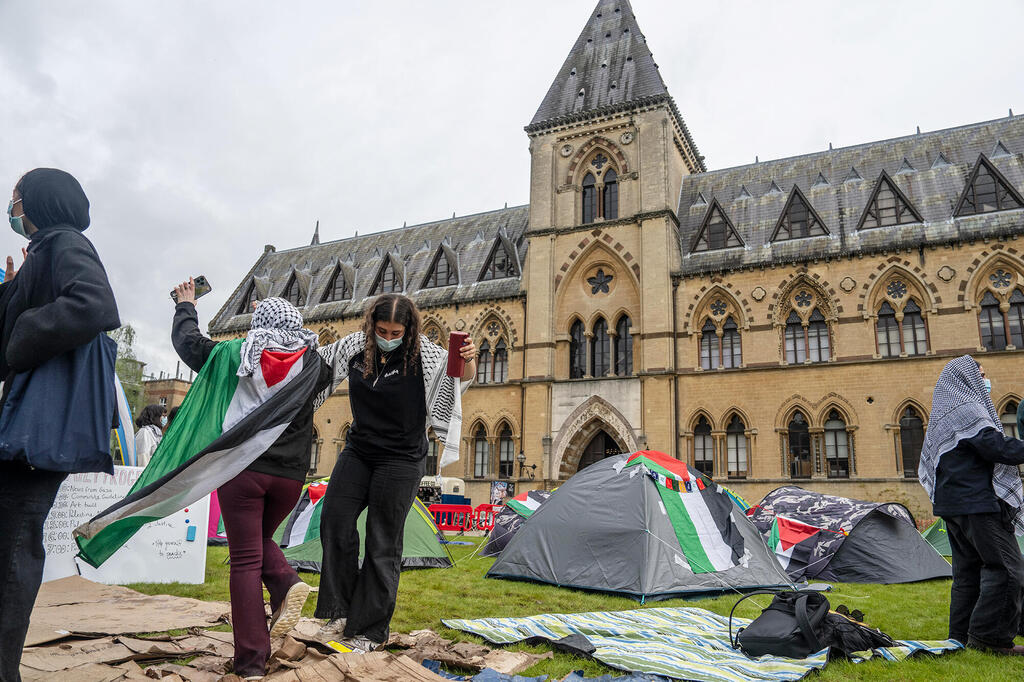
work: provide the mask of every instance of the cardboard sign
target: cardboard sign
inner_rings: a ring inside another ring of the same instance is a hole
[[[206,529],[209,510],[209,497],[169,517],[146,525],[97,570],[76,559],[77,547],[72,536],[73,530],[127,495],[131,487],[141,474],[144,468],[116,466],[113,476],[101,473],[75,474],[68,477],[60,488],[56,500],[44,525],[43,536],[46,553],[43,576],[44,582],[75,575],[106,584],[119,584],[141,582],[202,584],[205,580],[206,544]]]

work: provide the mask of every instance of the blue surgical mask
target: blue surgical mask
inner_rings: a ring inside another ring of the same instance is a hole
[[[13,201],[9,202],[8,213],[9,220],[12,230],[21,236],[27,238],[27,235],[24,227],[23,216],[13,216],[13,208],[14,204],[21,201],[20,198],[17,202]]]
[[[398,348],[402,343],[404,336],[389,340],[383,338],[376,334],[375,335],[376,343],[379,349],[383,352],[390,352]]]
[[[990,379],[986,377],[983,380],[985,384],[986,389],[988,393],[991,393],[992,387],[991,379]]]
[[[160,422],[161,420],[161,425],[166,428],[168,421],[167,416],[162,416]]]

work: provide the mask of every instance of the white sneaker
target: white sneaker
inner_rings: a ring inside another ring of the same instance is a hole
[[[357,652],[367,653],[384,649],[384,643],[378,643],[362,635],[345,639],[340,642]]]
[[[282,636],[289,632],[298,622],[301,617],[301,613],[310,592],[310,586],[301,581],[290,587],[280,606],[271,618],[270,627],[270,636],[274,638]]]
[[[322,640],[337,638],[341,636],[346,626],[347,622],[347,618],[338,618],[329,621],[320,628],[316,635],[316,638]]]

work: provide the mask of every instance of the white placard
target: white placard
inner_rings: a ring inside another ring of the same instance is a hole
[[[97,570],[75,558],[78,550],[72,536],[72,530],[125,497],[144,468],[116,466],[113,476],[101,473],[75,474],[68,477],[60,488],[56,500],[44,525],[43,534],[46,556],[43,575],[43,582],[79,574],[90,580],[107,584],[120,584],[141,582],[202,584],[205,580],[205,572],[209,497],[169,517],[146,525]]]

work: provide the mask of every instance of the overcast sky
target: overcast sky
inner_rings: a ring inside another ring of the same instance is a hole
[[[529,202],[528,141],[524,131],[597,0],[317,2],[102,0],[0,0],[0,84],[0,183],[12,187],[23,172],[42,165],[64,168],[79,178],[92,202],[92,226],[86,234],[96,244],[115,290],[122,320],[139,330],[138,352],[150,372],[173,371],[177,359],[169,342],[173,282],[205,273],[215,290],[198,305],[203,328],[269,243],[281,249],[309,244],[316,219],[324,241],[401,226]],[[634,13],[708,167],[714,169],[842,146],[1007,116],[1010,107],[1024,114],[1019,28],[1024,22],[1024,3],[1017,0],[808,2],[633,0]],[[7,229],[0,232],[0,254],[17,252],[24,241]]]

